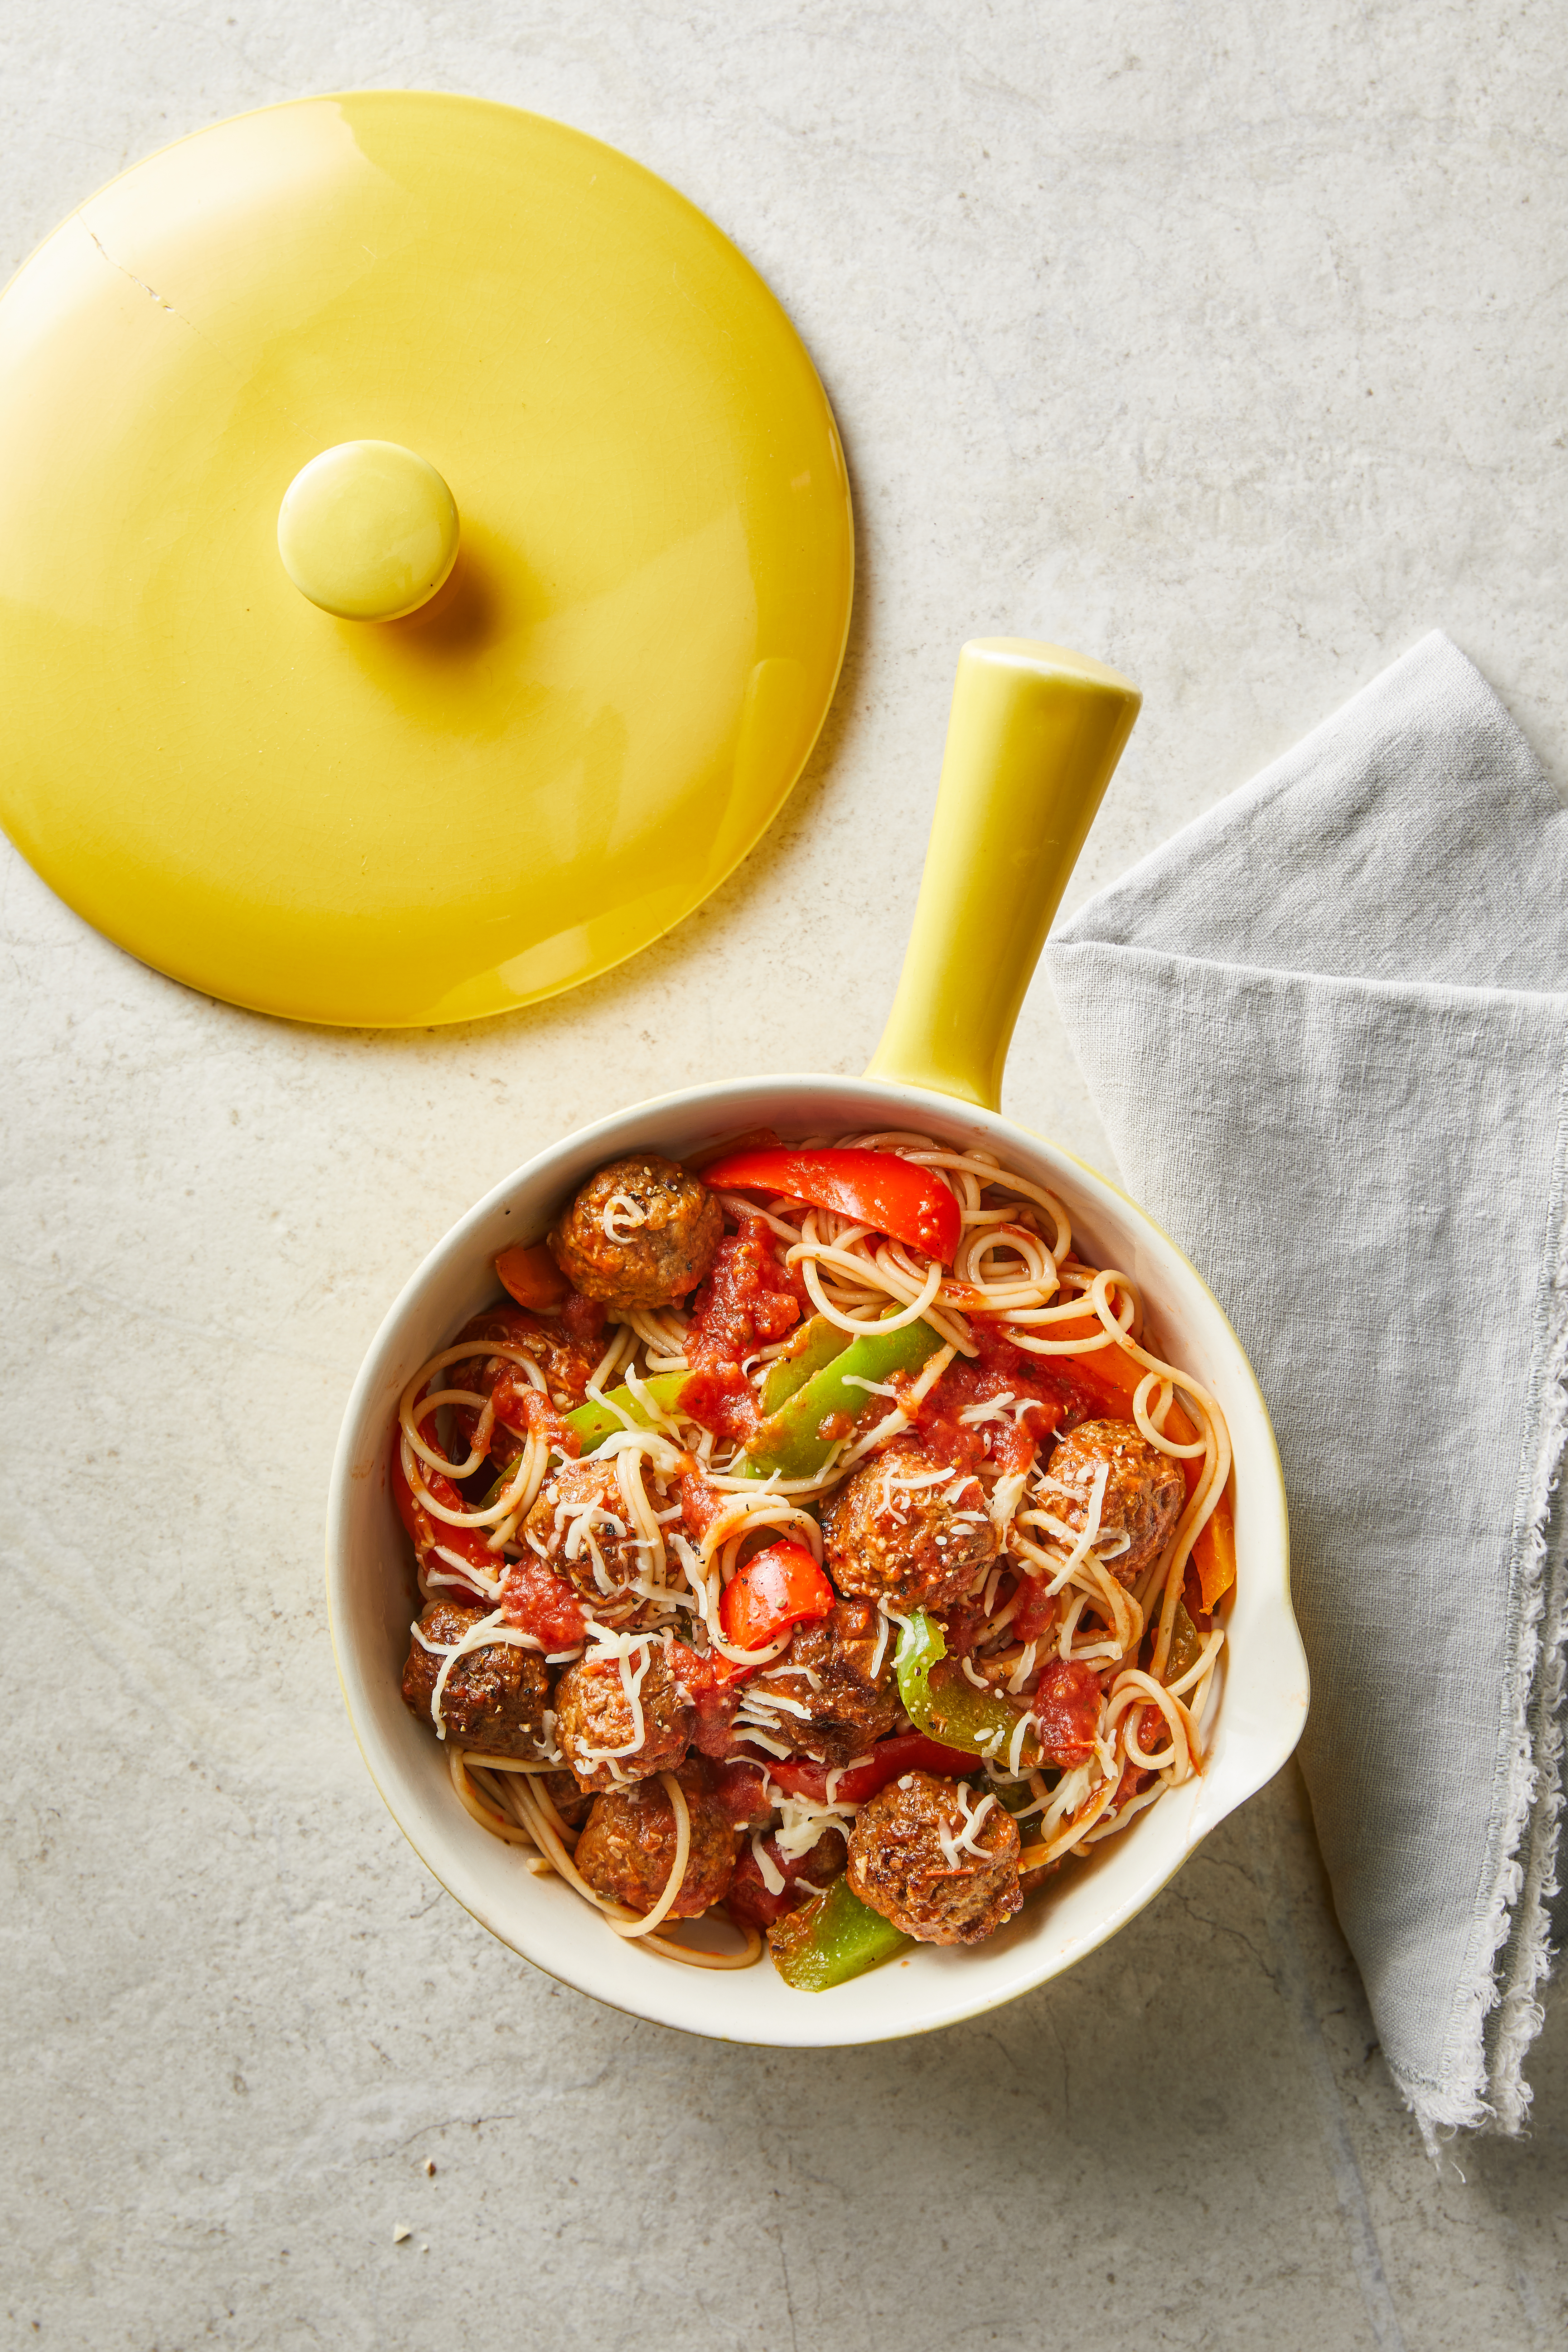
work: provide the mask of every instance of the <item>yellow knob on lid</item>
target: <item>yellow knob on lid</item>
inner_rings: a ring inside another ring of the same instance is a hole
[[[437,593],[450,572],[458,549],[459,521],[452,494],[440,474],[416,452],[392,442],[363,439],[329,447],[304,467],[290,484],[279,509],[277,537],[283,564],[294,584],[311,603],[340,618],[375,622],[394,621],[416,610]]]

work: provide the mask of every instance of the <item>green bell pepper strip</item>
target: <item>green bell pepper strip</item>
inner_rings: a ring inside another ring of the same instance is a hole
[[[1005,1764],[1011,1763],[1011,1747],[1022,1713],[1001,1694],[977,1688],[952,1665],[933,1680],[933,1673],[948,1656],[943,1630],[927,1612],[916,1610],[900,1635],[894,1664],[903,1708],[917,1729],[942,1744]],[[1017,1769],[1032,1769],[1041,1759],[1037,1736],[1030,1729],[1020,1746]]]
[[[628,1423],[608,1407],[618,1405],[632,1423],[645,1428],[656,1425],[628,1389],[624,1386],[609,1392],[602,1405],[591,1401],[563,1416],[566,1425],[580,1434],[583,1455],[591,1454],[609,1437],[626,1427]],[[690,1374],[685,1371],[653,1374],[640,1383],[661,1409],[668,1410],[678,1404]]]
[[[822,1424],[833,1418],[854,1421],[868,1402],[868,1391],[855,1381],[886,1381],[894,1370],[914,1371],[945,1343],[939,1333],[922,1320],[886,1332],[870,1331],[854,1339],[841,1353],[817,1371],[747,1441],[744,1475],[760,1478],[777,1474],[789,1480],[815,1476],[826,1463],[838,1439],[822,1433]]]
[[[488,1510],[500,1501],[517,1474],[518,1464],[514,1462],[500,1473],[480,1500],[479,1507],[479,1510]],[[487,1534],[494,1530],[484,1530]]]
[[[772,1369],[763,1399],[770,1415],[748,1444],[744,1474],[762,1478],[779,1469],[784,1476],[809,1476],[826,1460],[834,1441],[817,1435],[821,1422],[835,1414],[853,1418],[864,1406],[867,1391],[844,1381],[845,1373],[883,1381],[896,1370],[915,1370],[944,1342],[924,1321],[854,1339],[826,1318],[817,1317],[807,1327],[807,1341],[798,1356],[780,1358]],[[591,1401],[563,1417],[581,1438],[584,1456],[627,1423],[608,1408],[618,1405],[635,1425],[651,1426],[651,1421],[627,1387],[610,1391],[602,1405]],[[642,1384],[658,1405],[666,1411],[679,1406],[689,1372],[652,1373]]]
[[[782,1917],[769,1932],[768,1938],[775,1968],[784,1982],[796,1990],[816,1991],[826,1990],[874,1968],[910,1944],[910,1939],[856,1896],[842,1875],[820,1895]]]
[[[1171,1648],[1165,1672],[1165,1681],[1173,1683],[1196,1662],[1202,1652],[1202,1641],[1183,1600],[1178,1598],[1174,1613]]]
[[[824,1316],[816,1316],[803,1327],[789,1352],[776,1359],[770,1367],[762,1392],[762,1409],[764,1416],[773,1416],[816,1371],[843,1353],[851,1345],[851,1335]]]

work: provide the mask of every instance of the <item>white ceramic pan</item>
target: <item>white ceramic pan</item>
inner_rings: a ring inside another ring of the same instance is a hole
[[[1105,1940],[1152,1899],[1211,1830],[1279,1769],[1299,1739],[1308,1704],[1308,1672],[1289,1599],[1287,1518],[1279,1466],[1264,1401],[1234,1332],[1199,1275],[1150,1218],[1100,1175],[998,1115],[1000,1076],[1015,1019],[1062,889],[1138,710],[1137,692],[1105,667],[1046,646],[991,639],[964,647],[915,929],[891,1022],[866,1078],[775,1077],[700,1087],[635,1107],[551,1147],[509,1177],[458,1223],[413,1276],[375,1336],[349,1402],[332,1474],[326,1550],[331,1628],[346,1704],[369,1771],[405,1835],[447,1890],[493,1933],[551,1975],[622,2010],[710,2037],[784,2045],[850,2044],[929,2030],[997,2005],[1056,1975]],[[679,1160],[713,1141],[763,1126],[789,1137],[890,1127],[925,1130],[959,1148],[981,1144],[1065,1200],[1082,1255],[1125,1271],[1142,1291],[1151,1345],[1194,1374],[1220,1401],[1233,1437],[1237,1582],[1226,1609],[1228,1640],[1205,1770],[1057,1876],[1009,1927],[975,1948],[921,1948],[833,1991],[813,1995],[789,1990],[767,1962],[734,1973],[690,1969],[619,1938],[558,1879],[533,1876],[459,1807],[439,1745],[401,1702],[400,1681],[416,1598],[410,1551],[388,1490],[389,1441],[397,1396],[411,1373],[497,1293],[492,1260],[502,1248],[540,1239],[563,1200],[605,1160],[646,1148]]]

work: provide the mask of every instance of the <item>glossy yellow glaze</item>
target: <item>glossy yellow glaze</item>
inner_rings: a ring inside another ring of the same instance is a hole
[[[296,102],[214,127],[142,163],[73,214],[0,297],[0,815],[20,849],[68,903],[133,953],[208,992],[299,1019],[386,1026],[455,1022],[547,996],[618,961],[679,919],[736,865],[776,812],[819,731],[842,658],[852,587],[852,525],[843,459],[826,401],[798,337],[757,275],[711,222],[630,160],[561,125],[476,100],[384,91]],[[410,617],[372,628],[320,612],[290,584],[275,540],[280,501],[307,460],[354,436],[401,443],[439,470],[462,514],[462,548],[447,586]]]
[[[402,619],[425,605],[447,581],[458,553],[460,521],[448,487],[436,469],[416,453],[392,442],[363,440],[338,444],[309,461],[290,484],[278,513],[279,554],[294,585],[320,609],[336,617],[375,623]]]
[[[1109,666],[1049,645],[1000,638],[971,641],[961,651],[933,825],[909,948],[891,1014],[868,1076],[932,1088],[996,1110],[1012,1031],[1056,909],[1142,705],[1139,690]]]

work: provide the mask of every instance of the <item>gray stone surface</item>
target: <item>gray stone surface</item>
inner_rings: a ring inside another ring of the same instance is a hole
[[[705,910],[626,971],[533,1013],[467,1032],[378,1038],[286,1029],[184,993],[90,936],[6,850],[0,866],[0,1034],[5,1040],[6,1861],[0,2258],[6,2343],[120,2348],[746,2344],[771,2352],[1061,2345],[1544,2350],[1568,2336],[1568,2034],[1559,2008],[1537,2053],[1535,2136],[1429,2166],[1383,2071],[1290,1774],[1230,1822],[1148,1912],[1072,1976],[999,2013],[919,2043],[822,2055],[720,2049],[616,2016],[532,1973],[440,1895],[378,1806],[340,1711],[321,1598],[321,1500],[339,1410],[363,1345],[402,1276],[464,1206],[539,1143],[622,1101],[707,1075],[863,1065],[890,992],[917,877],[956,646],[980,631],[1040,633],[1109,656],[1140,677],[1148,705],[1074,889],[1076,898],[1254,771],[1434,623],[1480,662],[1562,782],[1565,206],[1561,137],[1568,22],[1554,0],[1275,8],[1205,0],[928,0],[928,5],[316,5],[12,4],[0,23],[0,243],[16,262],[77,198],[154,144],[228,112],[312,89],[375,82],[466,88],[570,119],[663,171],[736,236],[793,310],[834,397],[855,474],[863,570],[850,663],[823,745],[775,833]],[[1034,992],[1015,1050],[1008,1108],[1095,1159],[1106,1150],[1045,993]]]

